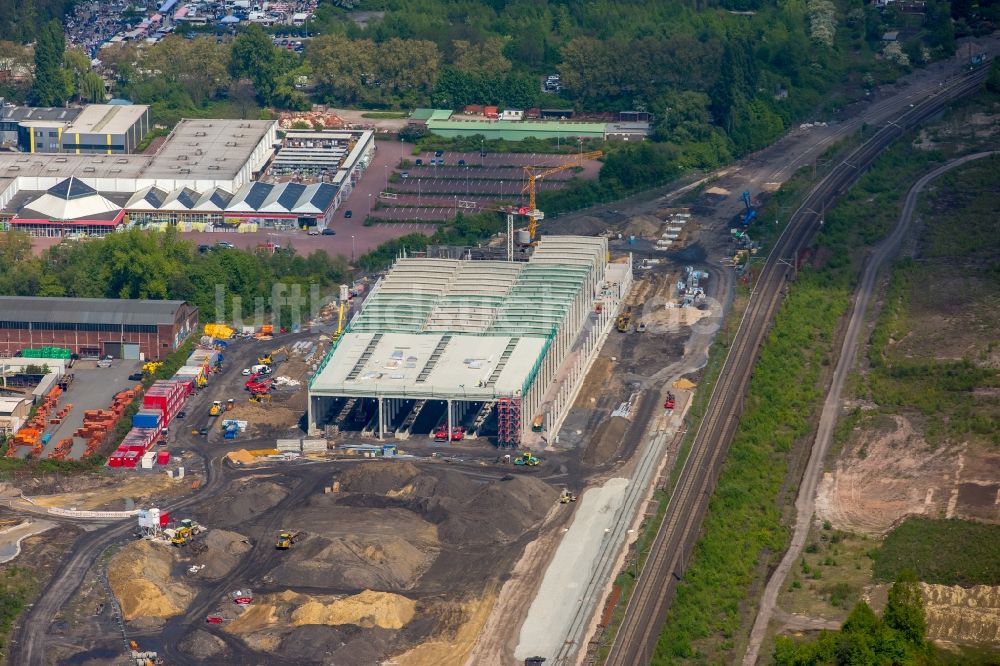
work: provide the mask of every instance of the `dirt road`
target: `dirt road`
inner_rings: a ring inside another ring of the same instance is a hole
[[[982,152],[955,159],[920,178],[907,194],[899,220],[890,234],[874,250],[866,263],[862,278],[856,292],[849,322],[831,384],[821,415],[810,457],[800,485],[796,505],[797,516],[791,543],[765,589],[743,661],[744,666],[751,666],[757,662],[760,648],[775,608],[777,598],[788,574],[798,561],[806,541],[814,512],[816,492],[839,413],[843,388],[847,376],[853,368],[860,334],[866,319],[866,313],[878,274],[895,255],[910,226],[918,197],[927,184],[941,175],[971,161],[990,156],[994,152]]]

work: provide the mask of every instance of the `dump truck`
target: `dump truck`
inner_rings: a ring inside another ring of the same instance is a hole
[[[279,535],[276,545],[276,549],[283,550],[288,550],[299,536],[299,532],[282,531]]]

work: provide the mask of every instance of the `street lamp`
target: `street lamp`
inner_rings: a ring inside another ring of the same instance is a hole
[[[351,254],[351,260],[353,264],[353,262],[355,258],[355,237],[353,234],[351,237],[351,245],[352,249]]]
[[[384,165],[385,183],[385,189],[388,190],[388,165]]]
[[[368,195],[368,213],[366,219],[370,218],[372,209],[372,195],[370,192]]]

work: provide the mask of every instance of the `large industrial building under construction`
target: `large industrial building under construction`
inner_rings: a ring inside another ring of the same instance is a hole
[[[516,446],[529,439],[554,436],[560,426],[590,362],[606,336],[632,277],[629,263],[609,264],[606,238],[549,235],[541,240],[528,262],[401,258],[375,287],[309,382],[309,429],[355,429],[380,438],[442,432],[465,437],[494,433],[500,446]]]

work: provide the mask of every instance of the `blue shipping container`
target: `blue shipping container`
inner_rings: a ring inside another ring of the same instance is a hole
[[[133,427],[138,428],[147,428],[154,429],[159,427],[161,413],[157,410],[141,410],[133,416],[132,423]]]

